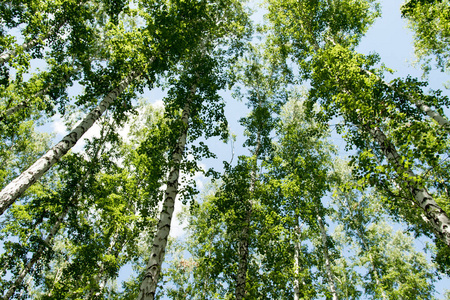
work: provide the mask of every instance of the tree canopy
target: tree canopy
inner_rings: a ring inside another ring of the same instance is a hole
[[[450,142],[449,99],[447,90],[430,90],[427,74],[449,71],[449,0],[408,0],[395,13],[405,19],[414,37],[411,47],[424,72],[423,78],[393,72],[376,52],[362,53],[359,46],[374,23],[382,17],[382,0],[270,0],[257,2],[263,21],[256,22],[249,3],[236,0],[89,0],[17,0],[0,4],[0,289],[3,299],[436,299],[441,299],[434,286],[450,274]],[[182,237],[172,236],[177,220],[184,220]],[[226,142],[232,150],[231,160],[221,162]],[[50,127],[64,126],[65,136],[53,134]],[[150,91],[160,90],[161,99],[146,99]],[[341,150],[336,145],[337,139],[345,143]]]

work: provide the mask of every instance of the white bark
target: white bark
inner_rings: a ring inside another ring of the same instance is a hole
[[[70,205],[67,205],[62,213],[58,217],[55,223],[47,236],[43,242],[33,254],[30,260],[22,270],[4,297],[5,300],[13,296],[14,293],[17,288],[22,282],[23,280],[30,271],[34,265],[41,257],[43,253],[45,247],[51,247],[52,242],[55,235],[59,230],[63,221],[67,215],[70,209]],[[77,201],[85,183],[92,172],[90,168],[86,174],[83,178],[77,185],[76,189],[70,197],[70,202]],[[103,144],[102,142],[95,152],[94,159],[97,158]]]
[[[0,55],[0,66],[14,57],[16,56],[19,51],[16,49],[12,49],[11,51],[5,52]],[[30,41],[26,43],[25,43],[20,46],[19,47],[20,50],[25,51],[29,49],[35,45],[39,42],[39,39],[34,39]]]
[[[56,284],[61,278],[63,274],[63,272],[64,266],[62,266],[58,268],[53,281],[52,286],[52,287],[46,296],[51,299],[53,296],[53,291]]]
[[[22,101],[22,102],[15,106],[6,110],[0,118],[0,120],[2,120],[6,117],[11,115],[27,107],[28,101]],[[38,97],[41,95],[35,95]]]
[[[30,276],[29,277],[26,282],[26,286],[29,287],[31,282],[33,278],[34,277]],[[25,289],[22,289],[22,290],[17,298],[18,299],[24,299],[22,298],[24,293],[25,293]]]
[[[409,190],[413,196],[416,204],[422,209],[427,219],[427,223],[431,225],[436,236],[450,248],[450,219],[444,210],[440,207],[429,193],[425,187],[420,186],[417,182],[417,178],[413,171],[409,168],[405,168],[401,158],[393,144],[388,141],[386,136],[378,126],[367,130],[369,132],[380,147],[387,160],[395,167],[399,177],[404,178],[404,181],[407,185]],[[351,94],[350,92],[343,89],[347,94]],[[428,113],[432,114],[431,109]],[[445,127],[448,126],[444,123],[443,123]],[[361,128],[364,130],[368,128]]]
[[[377,290],[381,291],[381,296],[383,300],[387,300],[388,299],[386,295],[385,291],[382,285],[381,286],[380,278],[378,272],[378,271],[375,265],[375,261],[373,257],[372,253],[369,252],[368,256],[369,258],[372,270],[372,272],[371,276],[373,276],[375,282],[377,287]],[[362,241],[365,251],[370,251],[366,243],[365,244],[365,239],[361,234],[360,238]]]
[[[123,91],[137,75],[137,72],[133,72],[128,76],[100,102],[100,104],[95,108],[67,135],[57,144],[25,171],[5,187],[0,193],[0,215],[20,196],[64,155],[71,149],[82,136],[99,118],[104,112]]]
[[[362,246],[362,250],[365,252],[368,252],[369,261],[372,270],[371,277],[375,282],[378,289],[377,291],[381,291],[381,296],[383,300],[387,300],[387,297],[383,287],[381,285],[379,273],[375,264],[375,260],[371,252],[370,253],[370,248],[367,241],[366,235],[361,229],[359,225],[357,220],[358,220],[357,216],[353,216],[353,211],[350,207],[348,201],[340,201],[342,205],[344,205],[347,209],[352,218],[351,223],[352,221],[355,225],[357,236],[359,237],[359,241]]]
[[[420,186],[417,182],[417,178],[411,169],[405,167],[400,156],[397,152],[393,144],[388,141],[386,136],[379,127],[369,129],[371,134],[380,147],[387,160],[396,168],[400,177],[405,178],[404,180],[407,185],[409,190],[414,197],[416,204],[423,210],[428,222],[433,228],[437,237],[443,241],[446,245],[450,247],[450,219],[442,208],[437,204],[433,198],[428,192],[426,188]]]
[[[153,243],[149,260],[146,267],[145,275],[140,287],[140,291],[137,300],[153,300],[154,298],[164,257],[174,209],[175,200],[178,193],[178,182],[180,170],[180,164],[185,148],[189,125],[190,111],[190,104],[191,100],[189,99],[184,106],[181,120],[185,129],[181,133],[174,151],[171,158],[173,165],[169,174],[163,205]],[[192,93],[194,93],[196,88],[192,88]]]
[[[3,119],[25,108],[29,106],[30,104],[30,100],[24,100],[15,106],[10,108],[3,112],[3,113],[0,117],[0,121],[3,121]],[[49,88],[47,87],[42,90],[38,92],[33,96],[35,97],[39,97],[43,95],[47,92]]]
[[[320,230],[323,249],[323,254],[325,262],[325,268],[327,276],[329,288],[332,295],[332,299],[334,300],[338,300],[335,281],[334,279],[334,275],[331,269],[331,263],[329,257],[328,249],[327,244],[327,236],[325,227],[322,218],[318,213],[317,215],[318,223]]]
[[[42,223],[43,221],[43,216],[41,215],[34,223],[30,229],[25,237],[26,238],[20,239],[23,241],[28,241],[29,239],[34,233],[38,225]],[[11,265],[11,261],[9,260],[7,260],[6,264],[1,266],[0,271],[0,276],[2,276],[6,273],[10,266]]]
[[[300,300],[301,293],[300,290],[299,272],[300,266],[299,261],[300,257],[301,243],[300,238],[301,230],[300,225],[299,227],[298,224],[294,230],[295,234],[294,233],[295,238],[294,245],[294,272],[295,276],[294,281],[294,300]],[[297,221],[298,223],[298,217],[296,217]]]
[[[241,231],[239,243],[239,264],[237,277],[236,282],[236,294],[235,296],[236,300],[240,300],[244,298],[246,293],[246,278],[248,266],[249,242],[249,225],[251,219],[252,207],[250,206],[245,217],[245,220]]]

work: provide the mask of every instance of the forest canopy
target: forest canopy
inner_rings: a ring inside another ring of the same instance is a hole
[[[450,299],[450,292],[437,287],[450,276],[450,123],[448,116],[450,102],[445,80],[435,89],[430,89],[432,73],[449,74],[449,0],[408,0],[394,13],[402,17],[414,39],[410,47],[416,59],[414,74],[397,74],[375,50],[360,50],[372,25],[383,17],[381,0],[268,0],[248,3],[236,0],[13,0],[0,3],[0,293],[3,299],[374,299]],[[184,223],[182,232],[173,233],[180,220]],[[162,99],[148,99],[149,95],[160,95]],[[50,132],[56,127],[63,135]]]

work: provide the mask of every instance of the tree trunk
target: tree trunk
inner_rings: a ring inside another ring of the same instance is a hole
[[[417,182],[417,178],[413,171],[403,165],[401,156],[398,153],[394,145],[390,143],[382,130],[377,126],[371,126],[370,125],[360,128],[370,134],[379,146],[389,163],[395,167],[397,173],[404,183],[406,183],[408,189],[414,198],[414,203],[422,209],[427,219],[427,223],[431,226],[436,236],[450,248],[450,219],[444,210],[439,206],[428,192],[426,188],[421,186]],[[350,94],[352,92],[343,89],[345,93]]]
[[[34,265],[41,257],[46,247],[51,247],[51,244],[55,235],[59,230],[63,221],[67,215],[71,207],[72,206],[67,205],[62,213],[58,217],[50,232],[47,236],[43,242],[33,254],[31,258],[26,265],[22,270],[4,297],[5,300],[6,300],[13,296],[14,293],[17,288],[22,282],[26,275],[27,275]],[[71,196],[69,202],[77,201],[80,194],[85,183],[92,172],[92,168],[89,168],[86,174],[81,181],[78,182],[76,189]],[[101,149],[103,145],[103,141],[96,150],[93,159],[96,160]]]
[[[25,100],[15,106],[8,109],[0,116],[0,121],[2,121],[7,117],[29,106],[29,101]],[[48,89],[47,87],[45,90],[39,92],[34,95],[36,97],[42,96]]]
[[[403,165],[401,157],[397,152],[394,145],[390,143],[385,135],[379,127],[370,128],[370,133],[380,147],[388,162],[392,164],[397,170],[399,177],[403,178],[415,200],[415,202],[424,212],[429,224],[431,225],[434,230],[437,237],[449,247],[450,247],[450,220],[445,211],[439,206],[428,192],[426,188],[420,186],[416,181],[416,177],[412,170]]]
[[[240,234],[239,249],[239,265],[237,277],[236,282],[236,294],[235,296],[236,300],[240,300],[244,298],[246,293],[246,278],[248,266],[249,242],[249,233],[252,209],[251,203],[249,208],[248,208],[242,230]]]
[[[323,255],[325,262],[325,266],[330,292],[332,295],[332,299],[334,300],[338,300],[335,281],[334,278],[334,274],[332,273],[328,250],[327,245],[327,236],[325,227],[322,218],[318,213],[318,210],[316,210],[318,223],[320,229],[322,245],[323,247]]]
[[[301,228],[299,222],[299,218],[300,217],[296,216],[297,225],[294,230],[295,241],[294,242],[294,272],[295,276],[294,281],[294,300],[300,300],[301,298],[300,283],[299,278],[300,262],[301,242],[300,238],[301,234]]]
[[[10,51],[5,52],[0,55],[0,65],[4,65],[3,64],[11,59],[16,56],[19,51],[20,53],[20,51],[16,49],[13,49]],[[25,51],[36,45],[39,41],[40,39],[37,38],[25,43],[18,47],[21,51]]]
[[[387,300],[388,299],[386,295],[385,291],[380,281],[380,277],[377,269],[375,265],[375,261],[372,254],[370,253],[368,254],[372,270],[372,272],[371,276],[375,282],[377,287],[378,288],[376,289],[381,291],[381,296],[383,300]],[[366,243],[365,238],[361,235],[360,234],[360,238],[362,242],[364,250],[367,251],[369,251],[369,249]]]
[[[53,282],[52,287],[46,296],[47,296],[48,299],[52,299],[53,297],[53,291],[56,284],[61,278],[63,274],[64,266],[61,266],[61,267],[57,269]]]
[[[37,220],[34,223],[31,228],[32,228],[26,236],[22,241],[28,241],[29,239],[33,234],[38,225],[39,225],[43,222],[44,216],[42,213]],[[7,260],[5,264],[0,267],[0,276],[4,276],[8,271],[9,268],[12,263],[11,260]]]
[[[184,153],[189,125],[190,113],[190,105],[192,100],[188,99],[183,109],[181,121],[182,121],[184,127],[179,137],[178,142],[172,155],[171,160],[173,164],[169,174],[163,205],[154,239],[150,257],[146,267],[144,278],[141,284],[137,300],[152,300],[154,299],[162,264],[164,259],[165,251],[170,230],[172,216],[174,211],[175,200],[178,193],[178,182],[180,170],[180,163]],[[196,87],[191,90],[191,97],[195,93]]]
[[[26,282],[26,285],[28,288],[33,278],[31,275]],[[24,299],[22,298],[25,291],[23,288],[22,290],[17,298],[18,299]]]
[[[86,299],[95,299],[95,297],[97,297],[101,295],[101,293],[106,285],[108,279],[110,279],[105,275],[107,274],[103,274],[105,270],[105,264],[103,263],[102,262],[97,272],[97,275],[94,276],[94,280],[96,285],[95,287],[90,289],[86,297]],[[118,254],[117,250],[113,252],[113,248],[116,246],[119,235],[119,228],[117,228],[112,238],[108,247],[105,252],[107,255],[111,255],[112,252],[117,259]]]
[[[104,112],[123,91],[130,83],[134,79],[138,76],[137,72],[131,72],[131,74],[127,77],[101,101],[99,105],[95,108],[83,119],[81,123],[77,126],[56,145],[19,176],[6,186],[0,193],[0,215],[20,196],[64,155],[71,149],[82,136],[99,118]]]
[[[236,282],[236,287],[235,296],[236,300],[240,300],[244,298],[247,292],[246,287],[246,278],[248,267],[249,246],[250,234],[250,227],[253,205],[253,198],[255,187],[256,182],[257,162],[261,146],[261,132],[262,131],[258,130],[257,135],[256,147],[253,155],[255,160],[252,169],[251,173],[250,192],[250,198],[247,204],[248,206],[246,215],[244,221],[240,236],[239,245],[239,265],[237,277]]]
[[[415,104],[417,108],[434,120],[441,126],[445,128],[448,131],[450,131],[450,121],[446,118],[428,106],[419,99],[414,98],[412,95],[399,91],[392,85],[371,72],[359,66],[360,71],[366,74],[370,77],[371,76],[375,76],[377,80],[378,80],[391,90],[408,99],[411,103]],[[334,46],[338,45],[331,37],[326,39],[331,42]],[[317,43],[315,47],[318,47]]]

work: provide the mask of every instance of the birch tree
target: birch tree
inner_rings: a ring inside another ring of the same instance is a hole
[[[416,110],[411,103],[390,98],[387,88],[377,80],[366,77],[361,68],[373,66],[377,59],[373,54],[364,58],[352,51],[355,46],[377,14],[371,10],[371,1],[358,1],[346,3],[345,2],[313,3],[305,2],[298,10],[288,10],[287,15],[270,15],[275,26],[274,30],[284,38],[297,43],[289,51],[306,71],[305,78],[311,79],[312,88],[311,99],[320,101],[330,116],[339,116],[344,117],[346,128],[353,126],[346,137],[354,136],[350,145],[360,149],[367,139],[368,134],[375,142],[374,149],[380,149],[383,154],[379,161],[386,161],[396,170],[399,183],[407,194],[407,203],[412,203],[423,211],[414,214],[424,214],[430,227],[428,227],[442,242],[448,245],[448,216],[421,183],[419,178],[409,166],[409,162],[401,160],[392,140],[388,139],[385,131],[408,133],[402,130],[409,121],[430,128],[435,126],[426,120],[422,121],[423,113]],[[415,131],[414,142],[408,143],[402,138],[403,143],[398,146],[402,149],[411,149],[418,146],[417,141],[424,139],[424,134]],[[421,159],[424,165],[433,164],[429,159],[428,150],[422,149],[416,154],[426,156]],[[441,129],[433,129],[433,139],[441,143],[446,133],[440,133]],[[288,6],[293,3],[287,2],[273,2],[273,7]],[[327,14],[337,15],[342,13],[343,19],[325,18]],[[287,21],[298,29],[286,30],[284,26]],[[312,21],[312,17],[317,18],[322,25],[318,27]],[[296,32],[308,31],[309,35],[297,36]],[[325,57],[333,57],[333,63],[327,63]],[[348,64],[350,57],[353,57],[354,63]],[[370,72],[382,74],[382,70]],[[434,145],[436,150],[443,146]],[[412,151],[405,157],[411,157]],[[388,100],[391,105],[387,107]],[[386,115],[388,111],[393,114]]]
[[[151,252],[141,285],[139,299],[154,299],[164,256],[176,199],[180,191],[180,171],[200,171],[196,164],[185,161],[186,153],[186,142],[196,140],[203,133],[206,138],[218,135],[226,135],[225,129],[226,122],[223,118],[223,104],[217,93],[224,83],[219,77],[221,73],[216,61],[205,53],[208,48],[201,48],[199,54],[192,57],[192,60],[182,67],[181,74],[174,87],[170,90],[165,107],[166,115],[171,121],[171,135],[168,139],[167,144],[170,150],[169,164],[170,168],[167,179],[165,194],[159,221],[152,246]],[[199,147],[192,147],[191,154],[199,159],[203,155],[212,155],[204,144]],[[186,186],[182,191],[183,201],[187,201],[192,190],[193,186]],[[217,120],[217,123],[208,124],[203,121],[205,117],[211,120]]]
[[[152,249],[143,280],[141,285],[139,299],[154,299],[160,271],[162,263],[164,259],[165,250],[170,229],[171,221],[174,209],[175,202],[178,192],[178,188],[180,172],[180,164],[185,150],[192,99],[196,96],[195,80],[190,90],[188,88],[188,93],[182,96],[186,97],[185,103],[181,115],[181,124],[179,137],[175,144],[172,156],[169,162],[172,166],[169,172],[166,190],[162,209],[154,239]]]
[[[212,2],[199,4],[191,3],[192,7],[189,7],[193,13],[197,13],[196,35],[204,35],[194,49],[197,53],[191,56],[181,65],[180,74],[175,73],[179,78],[173,81],[175,85],[170,91],[167,99],[166,110],[167,115],[170,119],[174,118],[172,131],[174,135],[168,140],[171,151],[169,163],[170,169],[168,175],[166,192],[159,221],[150,255],[143,278],[138,299],[154,299],[166,247],[176,198],[179,192],[179,178],[182,167],[191,165],[191,170],[199,170],[195,163],[193,165],[182,161],[185,154],[185,149],[189,131],[189,139],[192,141],[199,137],[203,131],[206,138],[213,136],[219,136],[226,137],[226,122],[223,118],[223,104],[216,92],[226,84],[222,74],[221,63],[227,60],[223,56],[227,39],[231,39],[232,43],[228,45],[231,52],[238,50],[233,44],[233,38],[245,36],[246,32],[247,16],[242,12],[240,3],[232,1],[225,5]],[[204,144],[200,144],[200,147],[193,147],[191,152],[195,158],[199,158],[203,155],[212,155]],[[237,24],[237,28],[227,31],[229,25],[216,21],[220,17],[225,17],[231,22]],[[208,124],[202,119],[206,117],[209,120],[216,120],[217,123]],[[189,192],[194,189],[188,186],[185,191]],[[177,111],[181,111],[181,115],[177,116]],[[221,47],[216,50],[214,46]],[[184,192],[184,196],[189,194]]]
[[[7,263],[4,267],[4,271],[10,271],[13,275],[11,279],[5,282],[4,289],[4,299],[9,299],[14,295],[17,290],[27,290],[23,283],[25,277],[34,278],[34,282],[38,282],[41,277],[41,273],[46,266],[53,255],[52,246],[54,237],[58,235],[63,222],[67,216],[70,205],[76,203],[84,183],[85,179],[76,178],[75,181],[80,180],[80,185],[73,185],[74,182],[62,175],[63,171],[56,173],[68,181],[62,184],[65,186],[59,191],[54,191],[51,194],[51,185],[57,185],[57,183],[53,183],[41,192],[39,196],[30,195],[33,199],[29,205],[16,205],[12,210],[12,215],[8,216],[3,225],[5,229],[17,225],[16,234],[30,230],[31,236],[19,234],[19,241],[14,243],[10,230],[5,231],[3,238],[3,242],[8,246],[2,258],[11,261],[11,259],[20,260],[16,263]],[[75,167],[75,160],[71,156],[67,161],[71,166],[74,177],[80,175],[76,170],[82,169],[82,163]],[[41,214],[41,222],[37,223],[35,222],[31,228],[27,228],[24,218],[30,217],[39,219],[39,214]],[[55,205],[55,200],[59,197],[68,202],[64,205]],[[42,211],[35,207],[44,204],[46,208]],[[67,197],[72,191],[75,186],[75,192],[72,197]],[[28,210],[29,212],[28,216],[22,213]],[[68,166],[65,160],[62,165]]]
[[[71,137],[68,136],[51,150],[40,160],[39,160],[16,180],[3,190],[2,197],[3,198],[1,212],[3,213],[6,208],[33,183],[37,180],[63,155],[72,147],[85,131],[89,129],[96,120],[103,112],[122,91],[126,87],[129,82],[125,82],[125,84],[118,84],[117,90],[112,91],[111,95],[106,95],[105,101],[95,108],[93,113],[87,116],[84,123],[74,129],[71,133]],[[20,87],[20,79],[25,70],[18,70],[19,73],[16,76],[19,80],[16,84],[12,85],[12,89]],[[59,93],[54,92],[59,88],[54,86],[49,88],[47,92],[59,99]],[[81,27],[87,24],[89,20],[87,15],[85,14],[86,19],[79,23]],[[14,99],[5,98],[7,102],[7,107],[14,103]],[[78,40],[82,37],[74,34],[73,39]],[[85,52],[89,57],[90,48],[88,47]],[[83,13],[82,11],[85,7],[81,5],[79,12]],[[36,82],[34,79],[34,84],[29,85],[33,87]],[[6,91],[13,94],[13,90]],[[65,52],[66,56],[72,54]],[[46,5],[49,3],[42,3],[41,4]],[[42,80],[37,82],[42,84]],[[7,128],[11,126],[9,122]],[[16,185],[17,189],[12,186]],[[63,8],[68,9],[64,5]],[[12,130],[16,129],[13,126]],[[31,13],[27,11],[26,14]],[[59,107],[63,110],[65,108]],[[19,92],[20,89],[15,91]],[[83,46],[81,44],[77,46]],[[88,60],[90,63],[92,60]]]
[[[283,101],[283,89],[278,86],[283,83],[276,69],[272,69],[268,64],[257,48],[251,50],[248,57],[242,62],[240,79],[248,89],[247,95],[248,107],[252,109],[248,116],[240,120],[241,124],[245,126],[245,133],[248,137],[244,144],[249,150],[251,155],[246,159],[241,158],[243,163],[249,165],[250,171],[249,193],[247,196],[243,195],[242,202],[244,215],[241,222],[241,231],[238,237],[239,243],[239,263],[236,284],[235,295],[236,299],[243,299],[249,297],[247,294],[246,281],[247,266],[249,263],[249,256],[250,230],[253,217],[253,206],[259,202],[256,190],[257,181],[261,175],[258,170],[259,166],[258,160],[262,160],[271,155],[271,147],[270,136],[275,124],[276,117],[274,117]]]
[[[106,19],[116,19],[118,15],[123,9],[126,3],[117,7],[116,11],[109,10],[107,3],[82,1],[75,3],[71,1],[63,1],[56,3],[49,1],[28,1],[7,5],[3,11],[7,29],[5,51],[0,57],[11,59],[9,70],[6,74],[5,85],[0,88],[1,104],[7,110],[2,113],[1,120],[18,110],[22,111],[21,117],[28,116],[41,117],[43,113],[52,116],[55,105],[63,115],[68,101],[66,90],[73,82],[84,76],[85,84],[99,66],[99,61],[103,62],[107,57],[100,52],[103,36],[104,24]],[[35,76],[28,80],[23,77],[27,75],[35,68],[30,59],[39,59],[39,65],[44,65],[45,70],[33,70]],[[19,38],[25,39],[24,45],[15,47],[13,42],[16,37],[7,31],[12,29],[20,30]],[[47,52],[43,51],[44,46],[48,47]],[[79,72],[69,72],[75,69]],[[83,75],[78,74],[83,69]],[[15,59],[13,53],[18,55]],[[66,76],[61,76],[63,71]],[[11,123],[11,118],[7,123]]]
[[[3,189],[0,193],[0,213],[2,213],[34,183],[60,159],[64,155],[71,149],[82,136],[97,120],[118,96],[127,86],[134,77],[133,74],[122,81],[118,87],[111,91],[93,111],[87,115],[83,121],[77,126],[57,144],[18,177],[6,186]]]
[[[35,294],[41,297],[59,297],[63,298],[78,297],[96,298],[109,297],[117,293],[117,287],[110,283],[117,278],[120,267],[135,260],[139,254],[137,248],[142,238],[142,231],[150,230],[155,224],[156,205],[162,196],[159,189],[164,177],[166,161],[163,154],[166,150],[158,145],[147,145],[140,134],[144,131],[148,131],[155,135],[165,136],[159,123],[162,119],[161,114],[146,106],[141,112],[148,112],[145,116],[135,121],[131,127],[132,144],[126,144],[118,137],[117,128],[113,127],[106,139],[100,138],[88,143],[86,150],[89,156],[96,154],[92,147],[99,144],[108,149],[98,157],[95,167],[96,174],[90,178],[82,177],[83,193],[77,203],[73,203],[64,224],[64,230],[56,236],[52,259],[43,274],[44,278],[35,289]]]

